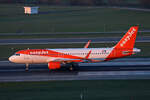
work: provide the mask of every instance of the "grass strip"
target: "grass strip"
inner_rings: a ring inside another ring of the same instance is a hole
[[[39,11],[40,13],[36,15],[25,15],[23,9],[23,5],[9,4],[11,5],[0,4],[0,33],[20,33],[18,32],[27,33],[33,33],[54,32],[102,32],[119,31],[123,31],[128,30],[130,26],[136,25],[140,25],[140,30],[149,30],[150,28],[148,19],[150,18],[150,14],[149,12],[135,11],[119,9],[115,8],[99,7],[65,7],[51,6],[47,6],[39,5]]]
[[[4,83],[0,83],[0,99],[3,100],[50,100],[142,100],[144,97],[144,100],[149,100],[150,98],[150,94],[149,96],[150,90],[150,80],[94,80],[90,81],[57,81],[37,82],[18,82]]]

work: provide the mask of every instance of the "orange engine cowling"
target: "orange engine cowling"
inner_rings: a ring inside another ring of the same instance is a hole
[[[59,69],[61,67],[61,63],[59,62],[49,62],[48,64],[48,68],[51,69]]]

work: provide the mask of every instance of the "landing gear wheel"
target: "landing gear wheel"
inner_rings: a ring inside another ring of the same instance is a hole
[[[74,72],[75,71],[79,71],[79,67],[78,63],[73,63]]]
[[[69,71],[78,71],[79,69],[79,67],[77,63],[69,63],[69,68],[68,66]]]
[[[69,66],[69,71],[73,71],[74,69],[72,65],[70,68]]]

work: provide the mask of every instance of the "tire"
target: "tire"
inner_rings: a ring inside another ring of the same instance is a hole
[[[72,71],[78,71],[79,70],[79,66],[78,63],[71,63]]]
[[[78,71],[79,69],[79,67],[78,63],[72,63],[74,62],[70,63],[66,63],[65,67],[66,67],[67,70],[72,71]]]

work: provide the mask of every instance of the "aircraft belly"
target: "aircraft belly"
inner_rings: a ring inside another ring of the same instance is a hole
[[[42,56],[35,56],[37,55],[34,56],[33,54],[32,59],[32,63],[47,63],[47,59],[50,57]]]
[[[107,57],[109,55],[104,54],[106,55],[92,55],[89,57],[90,59],[95,58],[103,58],[103,59]]]

